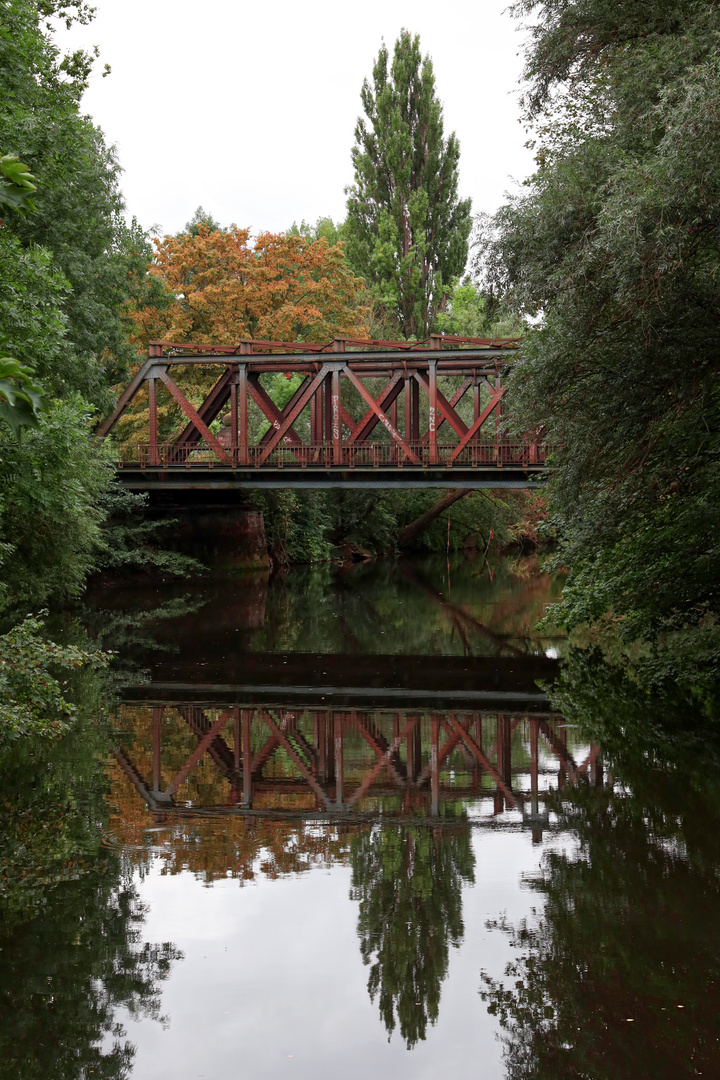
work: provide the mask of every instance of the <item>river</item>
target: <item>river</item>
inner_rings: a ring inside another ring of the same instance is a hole
[[[0,961],[0,1077],[178,1080],[200,1077],[425,1079],[469,1073],[487,1080],[719,1077],[720,754],[682,695],[657,701],[594,651],[570,648],[563,635],[535,628],[562,591],[562,579],[541,573],[537,560],[509,556],[495,563],[457,556],[296,570],[270,577],[97,590],[63,623],[66,632],[115,650],[111,671],[85,680],[77,722],[66,736],[48,746],[16,746],[3,760]]]

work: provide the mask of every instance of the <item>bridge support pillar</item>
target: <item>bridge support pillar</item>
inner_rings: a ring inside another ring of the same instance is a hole
[[[196,558],[216,574],[231,572],[262,571],[269,569],[263,512],[253,507],[248,500],[237,493],[182,490],[170,493],[160,491],[151,493],[151,513],[157,518],[167,517],[169,522],[167,534],[162,541],[165,547]]]

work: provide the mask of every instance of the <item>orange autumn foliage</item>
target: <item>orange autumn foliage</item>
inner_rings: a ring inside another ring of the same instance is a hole
[[[298,340],[329,340],[336,336],[361,337],[367,334],[368,299],[363,280],[355,276],[347,266],[341,245],[294,235],[261,233],[252,245],[249,228],[214,229],[202,223],[195,234],[187,233],[156,240],[156,253],[149,273],[153,279],[142,304],[136,302],[129,312],[134,328],[132,339],[143,348],[153,339],[230,345],[243,339]]]

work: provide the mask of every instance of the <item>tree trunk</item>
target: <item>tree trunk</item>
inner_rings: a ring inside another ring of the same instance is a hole
[[[470,494],[472,489],[461,489],[451,491],[445,495],[431,508],[400,531],[397,542],[399,548],[407,547],[416,537],[442,513],[460,499]]]

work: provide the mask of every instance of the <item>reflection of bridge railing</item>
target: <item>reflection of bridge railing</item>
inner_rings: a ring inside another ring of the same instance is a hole
[[[493,816],[507,809],[520,811],[524,822],[541,829],[541,777],[553,776],[559,787],[585,777],[601,784],[603,771],[597,746],[578,763],[567,745],[566,730],[554,716],[473,712],[417,713],[327,709],[293,711],[268,707],[212,710],[193,705],[179,705],[174,708],[146,708],[133,751],[118,751],[116,759],[152,811],[194,812],[211,809],[220,812],[294,813],[307,818],[341,815],[442,816],[445,802],[491,800]],[[193,799],[186,784],[206,754],[214,764],[219,788],[216,802]],[[541,759],[540,744],[556,763],[551,770]],[[183,728],[192,744],[178,754]],[[152,770],[152,782],[145,778],[140,762]]]
[[[332,447],[325,444],[284,445],[275,448],[267,457],[263,456],[264,446],[248,447],[245,462],[237,448],[226,449],[227,462],[220,462],[211,448],[204,446],[179,446],[169,443],[159,443],[155,452],[149,443],[124,443],[118,447],[118,467],[134,466],[171,468],[176,467],[209,469],[246,468],[276,469],[280,468],[339,467],[343,469],[391,467],[407,468],[500,467],[543,468],[555,448],[547,443],[508,443],[470,444],[458,451],[457,444],[438,444],[434,456],[426,443],[409,443],[417,461],[412,463],[395,444],[371,442],[342,446],[339,461]]]

